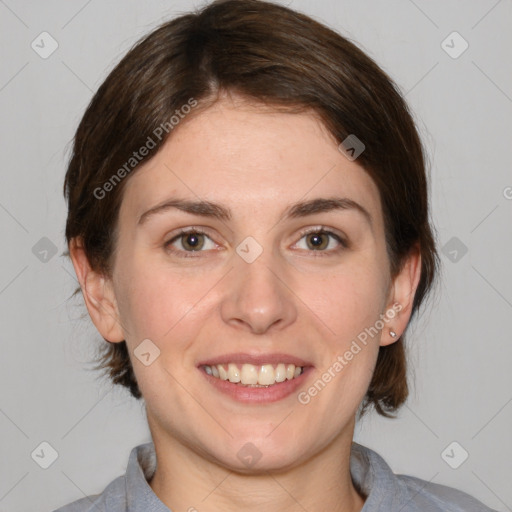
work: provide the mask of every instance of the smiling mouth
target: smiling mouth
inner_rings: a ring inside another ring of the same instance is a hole
[[[247,363],[239,365],[235,363],[223,363],[225,364],[207,365],[201,365],[202,370],[209,375],[220,380],[228,381],[243,387],[269,387],[283,382],[287,380],[292,380],[300,376],[304,371],[304,367],[294,365],[285,363],[254,365]]]

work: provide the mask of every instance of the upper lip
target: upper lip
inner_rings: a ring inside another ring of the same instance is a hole
[[[204,360],[198,363],[198,366],[206,365],[210,366],[227,363],[233,363],[240,364],[247,363],[257,366],[267,364],[277,364],[282,363],[289,364],[293,364],[297,367],[313,366],[310,362],[292,355],[283,353],[261,354],[237,353],[231,353],[218,356]]]

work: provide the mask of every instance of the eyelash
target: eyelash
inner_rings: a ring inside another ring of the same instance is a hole
[[[329,256],[333,253],[337,254],[343,250],[349,248],[349,243],[339,235],[331,231],[327,227],[321,226],[311,229],[311,228],[304,230],[300,233],[299,241],[305,236],[309,234],[321,234],[328,235],[335,239],[341,246],[341,248],[328,251],[318,251],[310,250],[309,252],[319,253],[313,257],[324,257]],[[163,244],[165,249],[176,255],[180,254],[179,257],[190,258],[196,258],[201,256],[191,255],[194,253],[200,253],[206,251],[189,251],[177,250],[171,247],[174,242],[178,240],[184,235],[193,233],[194,234],[204,235],[211,239],[207,232],[199,228],[189,227],[191,228],[184,228],[179,230],[178,234]]]

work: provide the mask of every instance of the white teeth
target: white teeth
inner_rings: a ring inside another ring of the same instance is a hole
[[[275,372],[275,378],[276,382],[282,382],[286,380],[286,368],[284,364],[281,363],[277,365]]]
[[[228,370],[227,373],[229,381],[233,383],[237,383],[241,381],[240,371],[239,371],[238,367],[234,364],[230,363],[228,366]]]
[[[271,364],[261,365],[258,377],[258,384],[263,385],[271,385],[276,382],[274,369]],[[300,366],[298,369],[300,370]]]
[[[223,365],[217,365],[217,367],[219,374],[220,379],[224,380],[228,380],[228,373],[225,369]],[[205,370],[207,367],[209,366],[205,366]]]
[[[240,376],[240,382],[245,385],[252,384],[258,384],[258,370],[255,366],[248,364],[243,364]]]
[[[226,364],[212,365],[204,365],[203,368],[207,374],[222,380],[228,380],[233,383],[237,383],[248,386],[268,386],[298,377],[303,371],[302,367],[291,364],[286,365],[282,363],[277,364],[275,368],[272,364],[266,364],[258,366],[246,363],[241,365],[241,370],[237,364],[229,363],[226,368]]]

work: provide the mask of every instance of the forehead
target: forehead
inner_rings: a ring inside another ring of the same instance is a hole
[[[223,98],[210,107],[184,121],[176,127],[158,153],[147,163],[142,162],[126,184],[121,210],[135,215],[173,195],[198,199],[206,199],[229,205],[233,211],[267,211],[274,208],[281,210],[285,205],[312,197],[343,196],[364,204],[377,221],[380,216],[380,202],[378,189],[368,173],[354,161],[348,160],[338,149],[337,142],[313,113],[292,113],[278,112],[242,101]]]

